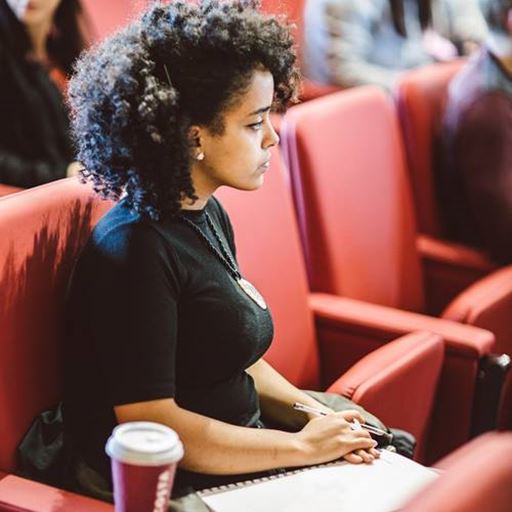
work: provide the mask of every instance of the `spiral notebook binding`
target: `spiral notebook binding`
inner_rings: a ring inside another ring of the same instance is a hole
[[[341,461],[335,461],[311,466],[308,466],[284,472],[248,480],[212,487],[198,491],[198,495],[202,497],[210,496],[216,494],[233,490],[247,486],[266,482],[297,474],[314,469],[336,466],[347,463]]]

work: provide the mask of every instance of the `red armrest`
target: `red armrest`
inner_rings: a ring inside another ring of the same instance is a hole
[[[427,304],[428,311],[433,314],[439,314],[453,298],[477,280],[493,271],[497,267],[483,252],[466,246],[441,240],[425,235],[420,235],[417,239],[417,247],[422,260],[425,277]]]
[[[348,344],[344,333],[350,333],[354,339],[360,338],[373,341],[374,348],[398,336],[419,330],[437,333],[445,339],[447,351],[469,359],[477,359],[490,353],[494,347],[495,339],[493,333],[483,329],[448,320],[374,304],[364,302],[353,299],[322,293],[311,293],[309,301],[319,328],[320,344],[323,344],[322,331],[331,327],[339,331],[344,341],[338,348],[345,355],[344,351]],[[345,361],[347,368],[357,361]],[[333,375],[339,374],[339,369]]]
[[[310,304],[315,314],[324,388],[368,353],[399,336],[420,330],[439,334],[445,340],[446,354],[434,411],[432,434],[429,444],[430,460],[436,460],[469,439],[471,426],[475,389],[480,361],[482,357],[491,353],[495,340],[494,335],[486,330],[442,319],[327,294],[314,293],[310,297]],[[444,427],[447,421],[453,426],[448,432]]]
[[[417,238],[417,247],[422,257],[437,261],[442,264],[449,265],[460,268],[471,269],[487,273],[495,269],[496,265],[486,256],[484,252],[467,246],[431,237],[427,235],[419,235]]]
[[[492,330],[496,337],[496,346],[494,350],[511,354],[512,342],[512,265],[498,270],[481,279],[463,292],[450,304],[443,314],[443,318],[477,326]]]
[[[0,481],[0,512],[114,512],[114,506],[108,503],[76,494],[12,475],[8,475]]]
[[[388,343],[364,357],[347,372],[330,386],[327,391],[344,395],[373,413],[388,425],[409,431],[416,437],[417,443],[416,457],[421,460],[427,430],[444,356],[444,344],[441,336],[428,332],[415,332]]]

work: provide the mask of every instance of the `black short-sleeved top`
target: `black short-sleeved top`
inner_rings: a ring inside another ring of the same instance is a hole
[[[110,463],[104,451],[105,442],[116,424],[113,406],[123,404],[173,397],[180,406],[203,415],[237,425],[253,426],[259,419],[259,403],[253,380],[245,370],[260,358],[269,347],[273,334],[272,320],[269,311],[261,308],[244,293],[222,263],[190,225],[175,217],[153,221],[142,218],[121,201],[99,222],[79,259],[71,282],[67,315],[69,320],[66,359],[65,398],[65,419],[76,449],[88,464],[110,479]],[[227,215],[216,198],[211,198],[202,211],[183,211],[183,215],[199,227],[214,245],[220,247],[206,221],[207,211],[227,250],[236,258],[233,232]],[[188,478],[187,484],[194,484],[193,479]]]

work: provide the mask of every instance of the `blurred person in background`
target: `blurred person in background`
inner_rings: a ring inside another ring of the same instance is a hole
[[[391,92],[404,71],[437,61],[449,60],[460,54],[464,54],[484,40],[487,32],[486,24],[475,0],[307,0],[305,10],[305,64],[307,77],[320,82],[347,87],[371,84],[380,86]]]
[[[450,238],[486,249],[494,260],[500,263],[512,263],[512,0],[480,0],[482,10],[490,30],[486,43],[453,80],[450,86],[440,142],[442,153],[437,177],[439,201]]]
[[[66,86],[66,78],[71,72],[73,63],[85,45],[86,38],[81,16],[82,10],[79,0],[0,0],[0,183],[26,188],[74,174],[79,166],[73,159],[73,151],[69,135],[68,116],[63,97]]]

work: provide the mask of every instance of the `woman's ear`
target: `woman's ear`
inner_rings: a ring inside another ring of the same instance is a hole
[[[198,125],[193,125],[189,128],[188,137],[189,144],[191,148],[200,148],[201,146],[201,129]]]
[[[194,125],[189,128],[188,137],[189,145],[191,149],[193,158],[196,160],[201,161],[204,159],[205,155],[204,151],[202,147],[201,138],[201,127]]]
[[[510,36],[511,35],[512,37],[512,9],[509,9],[507,15],[507,30]]]

